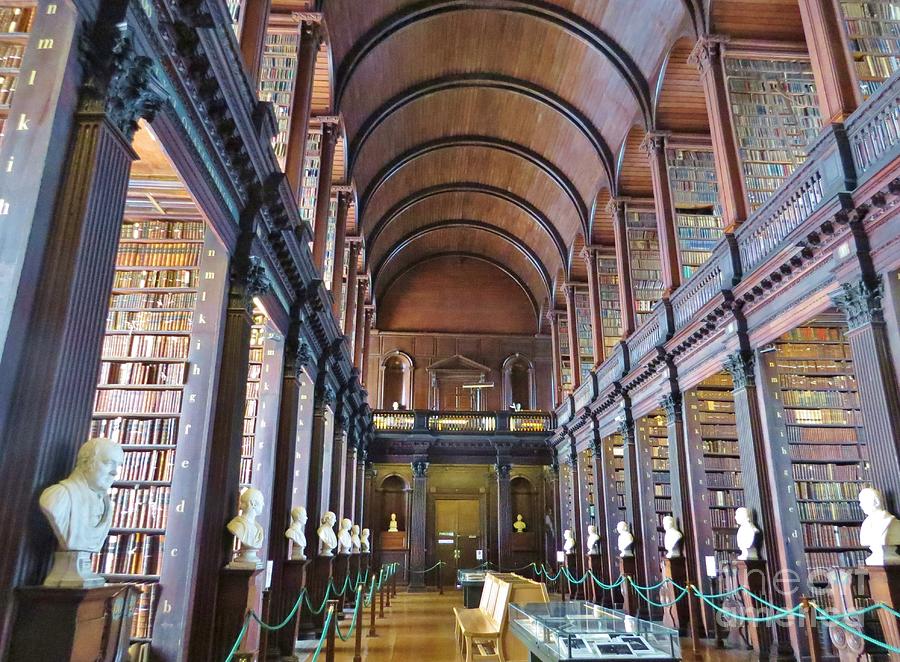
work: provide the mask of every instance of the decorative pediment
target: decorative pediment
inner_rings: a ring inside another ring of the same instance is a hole
[[[466,357],[458,354],[448,358],[439,360],[426,367],[429,372],[478,372],[484,374],[490,374],[491,368]]]

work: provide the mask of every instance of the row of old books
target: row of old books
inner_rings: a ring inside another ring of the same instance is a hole
[[[178,389],[145,391],[135,390],[109,390],[104,389],[96,391],[94,405],[95,414],[126,412],[134,414],[180,414],[182,390]]]

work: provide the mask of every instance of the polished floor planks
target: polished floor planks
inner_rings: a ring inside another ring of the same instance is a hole
[[[398,595],[392,602],[390,609],[385,609],[385,618],[376,620],[377,638],[366,637],[368,630],[368,617],[364,624],[362,646],[362,658],[368,662],[459,662],[462,658],[457,655],[454,637],[454,616],[452,610],[453,606],[462,606],[462,592],[448,589],[442,597],[436,593],[407,593],[398,588]],[[691,654],[689,640],[682,640],[684,659],[708,662],[742,662],[759,659],[754,654],[744,651],[723,651],[705,647],[699,656],[695,657]],[[352,637],[347,643],[338,641],[336,662],[353,662],[354,641]]]

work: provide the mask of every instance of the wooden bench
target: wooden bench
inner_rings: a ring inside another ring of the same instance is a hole
[[[487,573],[481,601],[476,609],[453,608],[456,618],[456,634],[457,644],[466,662],[473,662],[477,660],[498,660],[502,662],[509,660],[527,660],[527,650],[507,631],[508,607],[510,603],[543,602],[550,601],[544,585],[512,574],[496,573]]]

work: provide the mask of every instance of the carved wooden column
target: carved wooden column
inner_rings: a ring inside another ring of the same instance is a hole
[[[239,40],[240,48],[245,70],[250,82],[254,89],[258,86],[270,10],[272,0],[257,0],[242,3],[241,9],[243,13]]]
[[[618,430],[622,438],[623,446],[623,465],[625,482],[624,491],[624,497],[627,521],[631,526],[635,541],[634,550],[636,582],[648,586],[647,560],[644,553],[651,554],[656,547],[655,532],[645,532],[640,515],[641,511],[641,504],[638,473],[639,469],[639,462],[635,426],[629,403],[622,411],[619,416],[619,426]],[[608,535],[615,536],[615,532],[611,531]]]
[[[799,4],[807,46],[816,83],[818,103],[824,124],[842,122],[858,107],[862,100],[861,94],[855,80],[854,67],[847,47],[844,27],[838,3],[833,0],[799,0]]]
[[[343,283],[344,259],[346,237],[346,226],[351,194],[349,189],[339,192],[338,199],[333,269],[331,287],[333,313],[336,319],[341,320]],[[349,295],[349,278],[348,280],[348,297]]]
[[[633,294],[630,260],[628,249],[625,203],[623,199],[611,199],[608,205],[608,209],[613,218],[613,223],[616,263],[618,275],[619,294],[622,320],[621,337],[623,341],[633,332],[637,325]]]
[[[346,516],[345,505],[345,487],[347,452],[347,433],[346,429],[347,419],[342,414],[335,417],[333,428],[333,440],[325,439],[325,441],[332,444],[331,466],[326,469],[331,472],[329,508],[338,518],[338,523]]]
[[[115,28],[122,15],[85,28],[94,47],[82,65],[85,77],[73,123],[72,112],[79,80],[71,75],[77,51],[76,17],[62,4],[58,15],[36,10],[30,48],[25,51],[23,66],[40,72],[38,89],[30,89],[22,75],[16,97],[16,123],[9,119],[3,144],[4,166],[0,178],[3,194],[10,193],[2,202],[3,290],[0,305],[3,379],[0,388],[0,472],[4,507],[0,511],[0,523],[9,534],[0,558],[0,657],[9,641],[15,586],[40,583],[55,544],[48,525],[36,507],[36,496],[45,487],[64,478],[72,468],[79,447],[87,437],[128,179],[135,154],[130,145],[139,117],[152,118],[161,100],[148,60],[135,54],[128,27]],[[56,50],[33,47],[39,37],[56,41]],[[50,153],[58,149],[60,162]]]
[[[324,274],[324,264],[328,231],[334,151],[338,136],[338,127],[336,123],[328,121],[322,123],[322,140],[320,158],[319,178],[316,203],[313,250],[312,256],[314,265],[320,274]]]
[[[577,328],[577,322],[575,298],[575,285],[569,283],[564,286],[564,291],[566,299],[567,319],[568,325],[569,355],[572,374],[573,390],[578,388],[581,383],[581,364]]]
[[[571,523],[569,524],[575,536],[576,542],[575,553],[566,556],[569,563],[569,569],[575,579],[579,579],[584,573],[584,561],[583,554],[584,546],[583,519],[582,515],[581,484],[584,479],[579,467],[578,456],[574,435],[569,434],[568,461],[570,465],[571,494],[573,495],[572,504]],[[570,593],[573,598],[584,599],[583,584],[579,586],[574,586]]]
[[[368,305],[365,309],[363,333],[363,337],[361,345],[361,357],[360,361],[361,365],[361,382],[364,389],[369,389],[368,374],[369,367],[370,339],[370,334],[373,323],[374,309]]]
[[[342,324],[342,328],[344,335],[348,337],[351,357],[355,354],[353,350],[354,344],[358,289],[357,277],[358,271],[358,262],[361,243],[358,238],[350,243],[348,258],[348,276],[346,302]]]
[[[348,440],[346,448],[344,490],[344,504],[343,511],[346,517],[350,519],[354,524],[358,523],[356,504],[357,450],[355,445],[348,435]]]
[[[330,413],[327,409],[335,404],[336,396],[333,388],[328,384],[318,383],[316,387],[312,427],[312,440],[310,452],[310,467],[306,498],[306,506],[308,514],[308,521],[306,529],[306,536],[308,543],[308,549],[307,556],[317,555],[318,539],[316,532],[320,524],[321,517],[328,509],[329,505],[323,493],[326,472],[330,471],[331,467],[325,465],[325,452],[326,444],[330,444],[332,440],[326,439],[326,435]]]
[[[318,23],[303,20],[298,27],[300,36],[297,58],[297,69],[291,105],[287,150],[285,165],[285,174],[295,195],[299,198],[302,182],[311,106],[311,102],[316,60],[321,42],[321,30]]]
[[[354,478],[355,482],[355,511],[356,523],[358,523],[361,529],[365,527],[364,521],[366,521],[367,517],[366,509],[368,505],[365,492],[365,481],[367,457],[368,453],[364,448],[360,448],[357,452],[356,459],[356,473]],[[359,444],[363,442],[360,439]]]
[[[721,41],[711,37],[704,37],[698,41],[691,54],[690,61],[698,65],[704,90],[709,120],[719,193],[719,201],[722,207],[722,217],[727,231],[731,231],[748,217],[748,208],[743,188],[740,158],[735,140],[730,106],[728,100]]]
[[[604,350],[602,330],[602,306],[600,294],[598,261],[598,248],[594,246],[585,246],[582,255],[585,260],[587,269],[590,306],[591,314],[592,348],[594,363],[595,367],[604,361]]]
[[[362,359],[363,355],[365,315],[365,303],[366,291],[368,284],[368,279],[362,275],[357,278],[357,291],[356,314],[353,350],[353,366],[362,373]]]
[[[363,467],[364,473],[364,486],[363,490],[364,496],[363,522],[365,527],[370,529],[372,535],[371,540],[373,545],[375,536],[372,516],[373,518],[373,507],[374,503],[373,498],[375,487],[375,480],[377,476],[377,471],[372,462],[366,460]]]
[[[411,462],[413,475],[412,488],[411,520],[408,528],[410,564],[409,573],[409,590],[424,590],[427,536],[426,535],[427,487],[427,474],[428,462],[421,459]]]
[[[269,286],[264,269],[258,259],[247,256],[255,222],[255,210],[248,209],[242,222],[245,226],[232,262],[232,276],[225,321],[216,392],[216,403],[210,440],[210,461],[206,469],[206,486],[217,485],[215,498],[205,498],[199,508],[196,547],[202,559],[194,575],[195,599],[189,610],[192,623],[187,639],[189,659],[207,659],[214,647],[213,620],[209,618],[210,606],[216,604],[216,589],[220,571],[231,559],[231,538],[223,534],[227,523],[237,512],[241,447],[252,320],[253,298],[267,291]]]
[[[641,144],[647,154],[651,175],[660,253],[660,260],[663,284],[666,294],[670,294],[681,285],[681,274],[679,260],[678,240],[675,227],[675,211],[671,193],[666,157],[666,143],[665,134],[657,132],[648,132]]]
[[[511,545],[511,533],[513,518],[510,487],[510,479],[511,465],[499,459],[495,466],[495,470],[497,482],[497,491],[498,555],[498,564],[501,569],[509,569],[512,564]]]
[[[883,285],[880,277],[869,281],[862,279],[840,285],[841,289],[832,298],[832,302],[846,315],[849,330],[846,335],[851,348],[870,463],[870,476],[875,486],[884,492],[892,512],[897,512],[900,500],[900,394],[894,369],[895,359],[890,350],[882,305]]]
[[[558,317],[559,313],[555,311],[549,311],[546,316],[548,322],[551,330],[551,346],[552,350],[554,390],[555,395],[554,404],[558,407],[562,402],[563,397],[562,384],[561,361],[558,322]]]

